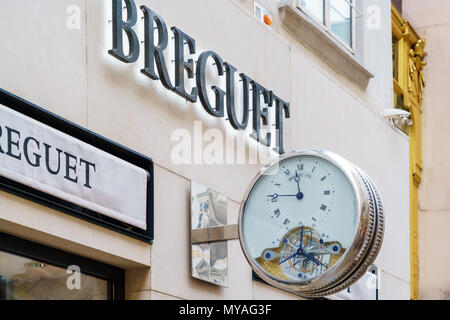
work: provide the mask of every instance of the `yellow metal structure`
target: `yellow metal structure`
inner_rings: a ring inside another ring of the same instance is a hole
[[[395,107],[403,109],[410,112],[413,125],[408,128],[403,128],[405,132],[409,134],[410,140],[410,223],[411,281],[411,299],[415,300],[418,299],[418,189],[421,182],[422,174],[422,110],[421,105],[422,99],[422,95],[425,85],[425,80],[423,74],[423,70],[426,65],[424,61],[426,54],[424,50],[426,42],[418,36],[407,20],[405,20],[393,5],[391,9],[392,17],[393,51],[394,73],[394,95]]]

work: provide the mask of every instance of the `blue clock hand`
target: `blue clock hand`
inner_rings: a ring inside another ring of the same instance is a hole
[[[298,256],[299,252],[295,252],[294,254],[284,260],[279,263],[279,265],[280,265],[296,256],[297,254]]]
[[[322,263],[313,257],[303,252],[301,254],[306,258],[309,260],[314,262],[315,264],[325,266],[323,267],[327,267],[327,265]],[[299,260],[301,261],[295,262],[293,266],[297,265],[298,264],[304,260]]]
[[[274,200],[278,198],[279,197],[298,197],[298,194],[292,195],[281,195],[274,193],[276,194],[271,195],[267,195],[268,197],[272,197],[273,199],[271,200]]]
[[[273,200],[278,198],[281,197],[297,197],[298,199],[302,199],[303,197],[303,193],[292,194],[288,195],[281,195],[274,193],[276,194],[268,195],[266,196],[274,198],[273,199]]]
[[[300,175],[299,177],[297,170],[295,173],[295,177],[294,180],[296,181],[298,189],[298,192],[296,196],[300,201],[304,196],[305,195],[301,192],[299,183],[300,179]]]
[[[311,256],[312,255],[306,254],[304,252],[305,257],[310,260],[317,264],[317,265],[321,265],[325,267],[329,267],[328,266],[322,263],[318,260]]]
[[[302,243],[303,241],[303,234],[304,226],[302,226],[301,229],[301,236],[299,249],[301,249],[303,253]]]
[[[304,226],[302,226],[301,229],[301,235],[300,244],[298,250],[292,255],[279,263],[279,265],[280,265],[285,262],[289,260],[297,255],[304,255],[304,252],[302,246],[303,238],[303,234]]]
[[[299,248],[297,252],[300,255],[302,255],[306,257],[305,253],[304,252],[302,244],[303,242],[303,236],[304,226],[302,226],[301,229],[301,234]],[[301,260],[295,263],[294,262],[294,266],[299,263],[303,261],[304,260]]]

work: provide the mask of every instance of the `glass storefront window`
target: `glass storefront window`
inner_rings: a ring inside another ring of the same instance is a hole
[[[40,244],[0,232],[0,300],[124,300],[125,270],[117,267]]]
[[[74,273],[67,273],[66,269],[51,265],[27,258],[5,252],[0,251],[0,299],[7,300],[108,300],[108,281],[80,273],[79,289],[73,287],[75,283],[70,277]],[[68,289],[70,285],[73,289]]]

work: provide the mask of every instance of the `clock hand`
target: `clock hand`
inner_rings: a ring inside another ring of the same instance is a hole
[[[282,195],[276,194],[276,193],[272,195],[267,195],[268,197],[272,197],[273,199],[271,200],[277,199],[279,197],[296,197],[300,200],[302,199],[304,195],[301,192],[296,194]]]
[[[304,226],[302,226],[301,229],[301,235],[299,249],[302,249],[303,238],[303,234]]]
[[[298,256],[299,255],[301,255],[305,256],[304,251],[302,246],[303,240],[303,234],[304,226],[302,226],[301,229],[301,234],[299,247],[297,251]],[[295,263],[294,262],[294,266],[299,263],[303,261],[303,259],[301,259],[301,260]]]
[[[280,262],[279,265],[280,265],[296,256],[297,255],[305,255],[304,251],[302,247],[303,232],[303,228],[304,228],[302,225],[301,234],[301,240],[300,245],[296,252],[292,255]]]
[[[320,265],[321,264],[320,262],[309,255],[304,253],[301,254],[307,259],[314,262],[316,265]],[[294,266],[303,261],[304,260],[301,260],[297,262],[292,266]],[[324,264],[321,265],[325,266]]]
[[[299,182],[300,180],[300,176],[299,176],[297,171],[296,170],[294,180],[296,181],[298,189],[298,192],[302,192],[300,190]]]
[[[272,197],[272,200],[274,200],[278,198],[279,197],[298,197],[298,194],[292,195],[281,195],[274,193],[276,194],[271,195],[267,195],[268,197]]]
[[[297,184],[298,192],[296,196],[300,201],[304,196],[305,195],[301,192],[300,187],[299,180],[300,182],[300,176],[299,176],[297,171],[295,172],[295,176],[294,180],[295,180]]]
[[[328,266],[322,263],[318,260],[316,259],[312,256],[308,254],[304,253],[303,253],[307,259],[311,260],[312,261],[318,265],[321,265],[325,267],[329,267]]]
[[[303,245],[303,234],[304,226],[302,226],[301,229],[301,236],[299,248],[297,252],[299,254],[305,256],[305,258],[306,258],[312,261],[318,265],[323,265],[321,266],[328,267],[312,256],[305,252],[302,245]],[[302,261],[300,261],[296,263],[295,262],[294,266],[300,262]]]
[[[294,254],[280,262],[279,265],[280,265],[296,256],[297,254],[298,256],[299,252],[297,250]]]
[[[315,264],[319,266],[320,265],[326,268],[329,266],[327,265],[322,263],[316,259],[311,256],[307,254],[303,253],[302,255],[307,259],[314,262]],[[293,264],[293,266],[294,266],[304,261],[303,260],[302,258],[301,260]]]

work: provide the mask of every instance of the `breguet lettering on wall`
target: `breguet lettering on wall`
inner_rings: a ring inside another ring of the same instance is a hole
[[[194,39],[176,27],[171,28],[175,45],[175,72],[173,83],[169,74],[164,53],[168,46],[169,36],[167,25],[161,16],[144,5],[139,8],[143,12],[145,32],[144,47],[145,64],[141,73],[154,80],[160,80],[165,88],[194,103],[200,100],[205,111],[212,117],[223,118],[226,111],[229,122],[235,130],[245,130],[249,124],[250,112],[252,112],[253,133],[251,137],[267,147],[271,147],[271,133],[267,132],[263,137],[261,131],[262,125],[269,126],[269,112],[268,107],[275,107],[275,126],[277,134],[275,139],[276,143],[274,150],[280,154],[284,153],[283,144],[283,118],[290,118],[290,104],[279,97],[272,91],[267,89],[244,73],[239,74],[242,84],[243,99],[242,104],[242,119],[238,119],[236,110],[235,93],[235,75],[237,70],[230,62],[224,62],[218,54],[212,51],[205,51],[199,55],[195,64],[193,59],[196,54],[196,43]],[[138,20],[138,11],[134,0],[112,0],[113,20],[113,47],[108,53],[125,63],[133,63],[137,61],[140,55],[140,40],[133,29]],[[206,72],[208,61],[213,62],[217,70],[217,77],[226,76],[226,88],[221,88],[214,86],[207,88],[206,79]],[[195,78],[196,86],[188,92],[185,85],[186,75],[190,80]],[[127,36],[129,50],[127,55],[124,51],[123,31]],[[215,101],[210,101],[208,94],[209,90],[214,91]],[[185,57],[185,45],[189,48],[190,58]],[[123,8],[127,9],[127,20],[123,21]],[[154,34],[156,29],[158,34],[156,44]],[[261,97],[267,106],[263,107],[261,103]],[[250,100],[252,101],[250,110]]]

